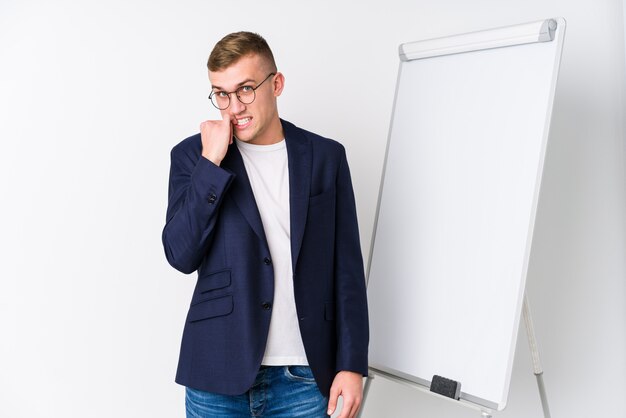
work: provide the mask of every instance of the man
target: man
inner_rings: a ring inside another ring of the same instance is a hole
[[[277,70],[271,50],[261,35],[245,32],[229,34],[216,44],[207,62],[212,89],[209,100],[221,111],[222,121],[203,121],[199,133],[182,141],[172,149],[167,219],[162,238],[168,263],[187,274],[197,270],[198,278],[184,330],[176,381],[186,387],[187,417],[324,417],[334,412],[339,394],[344,398],[340,418],[355,417],[362,398],[362,378],[367,372],[368,320],[364,277],[353,192],[344,148],[338,143],[299,128],[279,118],[276,101],[284,89],[285,77]]]

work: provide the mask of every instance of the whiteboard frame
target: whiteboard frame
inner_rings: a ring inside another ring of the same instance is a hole
[[[401,79],[403,63],[411,60],[463,53],[488,49],[507,47],[537,42],[557,42],[554,60],[551,87],[548,98],[546,114],[541,142],[539,160],[536,177],[522,270],[523,283],[525,287],[531,249],[548,139],[550,130],[552,114],[566,27],[566,21],[562,16],[523,24],[410,43],[400,45],[398,51],[400,60],[385,153],[384,163],[379,188],[379,192],[368,261],[366,280],[368,284],[370,276],[380,212],[381,202],[396,111],[396,107]],[[439,396],[429,390],[430,382],[394,369],[370,363],[369,369],[376,374]],[[492,410],[502,411],[507,403],[500,404],[461,392],[460,403],[475,409],[479,409],[490,415]],[[514,343],[507,374],[507,393],[510,388],[510,381],[515,349]],[[522,314],[523,293],[516,308],[517,328]]]

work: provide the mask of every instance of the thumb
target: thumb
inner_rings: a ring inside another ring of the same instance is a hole
[[[229,144],[232,144],[233,140],[233,132],[232,119],[228,117],[223,116],[222,119],[222,123],[223,125],[228,127]]]
[[[328,405],[327,415],[332,415],[335,411],[338,399],[339,393],[339,391],[335,389],[331,388]]]

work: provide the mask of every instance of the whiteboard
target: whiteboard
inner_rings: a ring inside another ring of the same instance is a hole
[[[399,53],[401,58],[368,274],[368,292],[371,334],[369,367],[428,387],[434,374],[461,382],[461,399],[499,411],[506,405],[520,318],[537,202],[566,21],[560,18],[458,36],[402,45]],[[526,39],[524,35],[550,24],[549,38]]]

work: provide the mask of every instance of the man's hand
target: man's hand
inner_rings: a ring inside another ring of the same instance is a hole
[[[228,149],[228,145],[232,143],[232,127],[230,119],[224,119],[220,121],[216,120],[209,120],[202,122],[200,126],[202,145],[202,156],[208,159],[215,164],[219,166],[225,156]]]
[[[343,396],[343,404],[341,414],[336,418],[354,418],[360,407],[362,399],[362,375],[358,373],[347,371],[340,371],[334,378],[330,391],[330,395],[327,414],[331,415],[334,413],[339,395]]]

